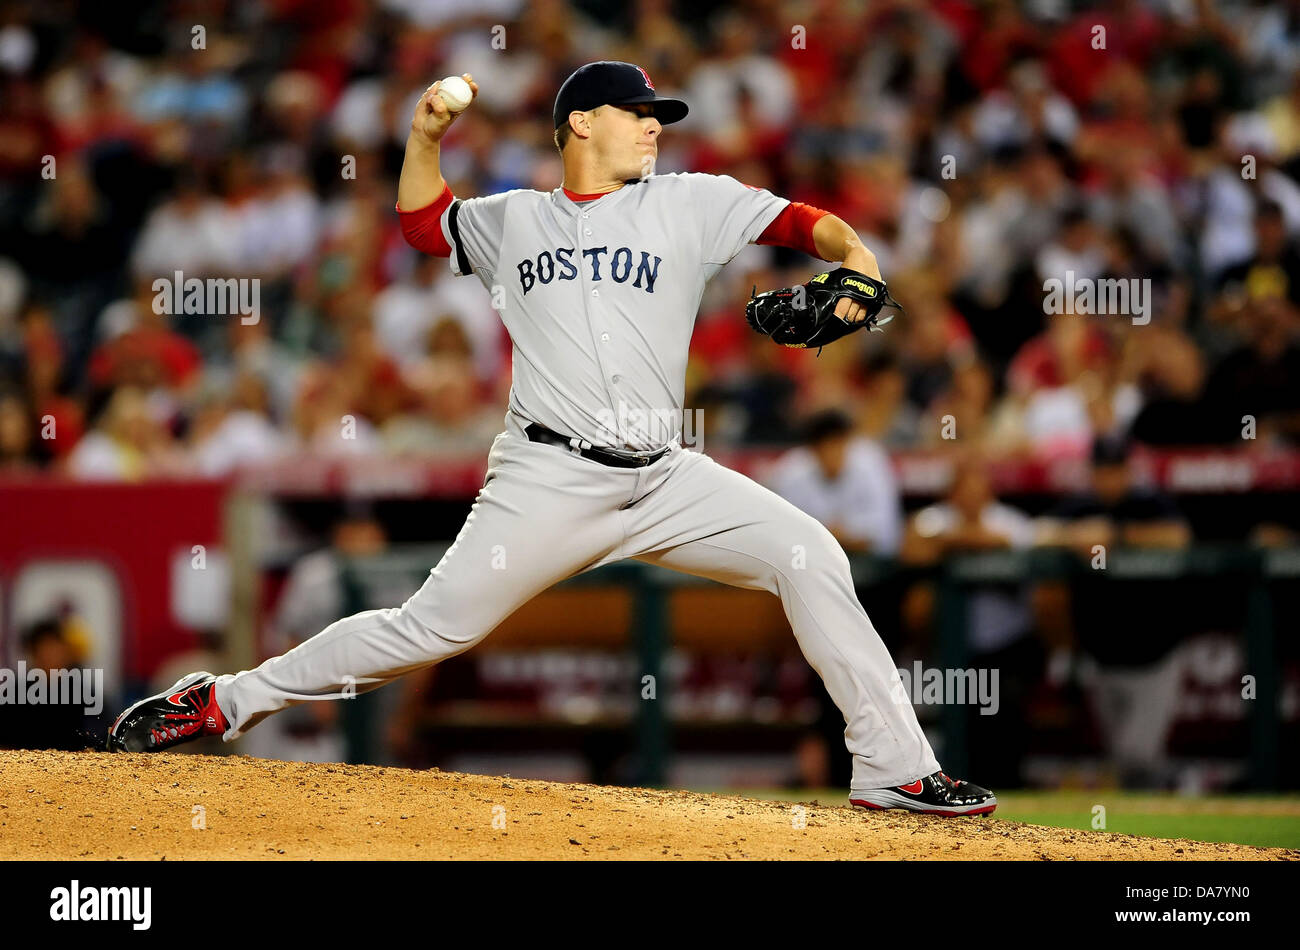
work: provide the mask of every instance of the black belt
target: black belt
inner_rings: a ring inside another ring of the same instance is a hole
[[[639,468],[653,464],[665,456],[670,450],[670,445],[652,453],[642,454],[624,454],[596,447],[576,439],[570,439],[536,423],[530,423],[524,430],[529,439],[534,442],[554,445],[573,451],[584,457],[608,466],[622,468]]]

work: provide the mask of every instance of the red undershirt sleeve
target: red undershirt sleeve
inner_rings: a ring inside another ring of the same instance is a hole
[[[408,244],[425,253],[440,257],[451,257],[452,249],[442,232],[441,223],[442,216],[455,198],[449,184],[445,184],[442,192],[434,202],[422,208],[408,211],[402,209],[399,205],[395,206],[401,220],[402,233]]]
[[[812,234],[813,228],[819,219],[830,212],[799,202],[790,202],[767,227],[760,236],[756,243],[762,245],[773,245],[786,247],[802,251],[820,260]]]

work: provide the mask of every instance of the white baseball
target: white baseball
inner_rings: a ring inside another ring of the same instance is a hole
[[[456,113],[463,111],[472,101],[472,92],[468,83],[459,76],[450,76],[440,81],[438,93],[451,112]]]

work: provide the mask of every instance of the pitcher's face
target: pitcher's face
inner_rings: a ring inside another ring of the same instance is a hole
[[[591,140],[602,166],[610,172],[610,177],[619,181],[640,178],[653,173],[657,152],[658,137],[663,128],[654,116],[652,103],[602,107],[591,119],[592,131]]]

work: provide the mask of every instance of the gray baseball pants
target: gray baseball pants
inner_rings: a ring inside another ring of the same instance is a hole
[[[852,791],[905,784],[940,768],[909,701],[897,687],[895,665],[855,594],[847,555],[823,525],[768,489],[698,453],[677,447],[651,466],[635,469],[612,468],[552,445],[529,442],[513,412],[491,449],[486,480],[458,537],[418,591],[400,607],[367,611],[339,620],[295,648],[252,669],[217,679],[216,698],[231,727],[223,737],[229,742],[267,716],[290,705],[366,691],[472,648],[526,601],[563,579],[625,557],[779,596],[801,650],[844,715],[846,745],[854,760]]]

